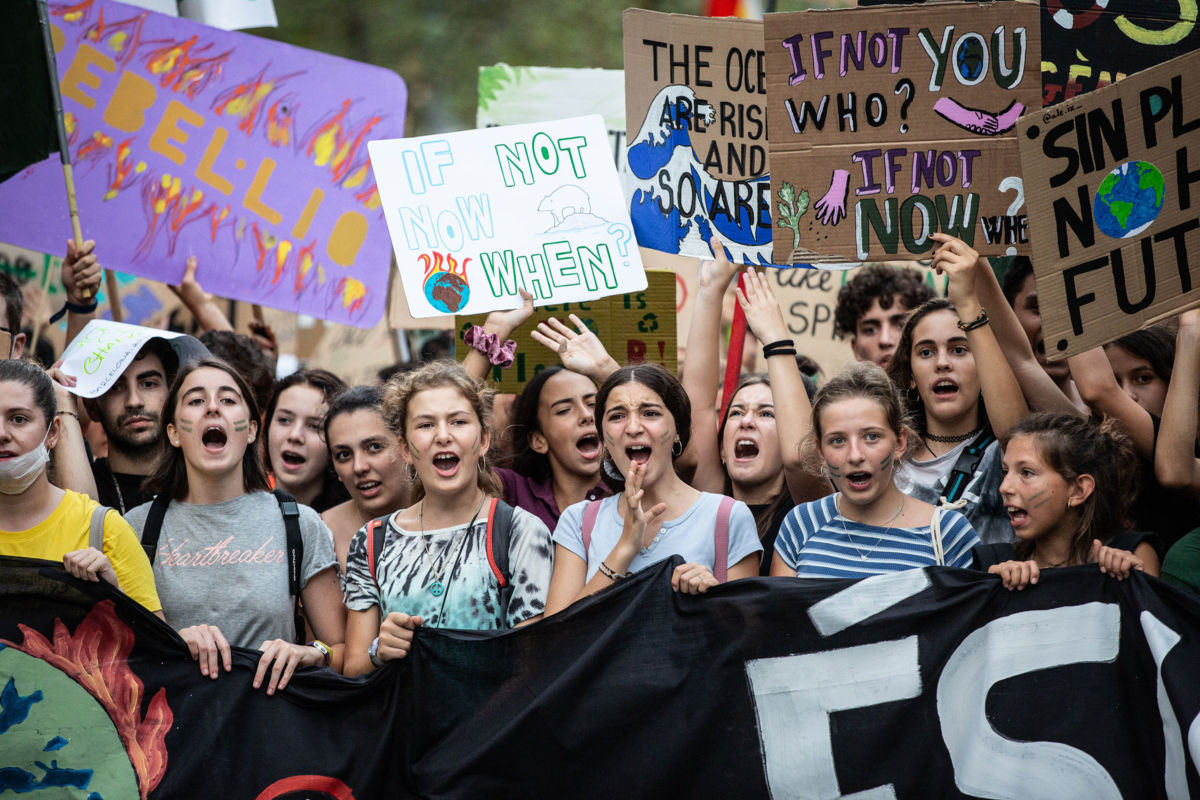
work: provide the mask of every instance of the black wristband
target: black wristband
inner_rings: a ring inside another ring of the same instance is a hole
[[[794,341],[790,339],[784,339],[764,345],[762,350],[764,358],[769,358],[776,355],[796,355],[796,351]]]
[[[49,322],[53,324],[63,317],[68,311],[74,313],[85,314],[94,312],[99,305],[94,299],[90,304],[86,305],[75,304],[67,301],[62,308],[49,318]]]

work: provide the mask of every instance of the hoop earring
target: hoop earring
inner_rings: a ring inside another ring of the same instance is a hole
[[[602,460],[602,468],[606,475],[614,480],[623,482],[624,478],[616,468],[610,457],[606,454]]]
[[[681,439],[677,438],[673,446],[671,451],[673,456],[678,457],[682,455],[684,448]]]

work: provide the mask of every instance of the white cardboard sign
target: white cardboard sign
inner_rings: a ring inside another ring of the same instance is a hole
[[[71,392],[84,398],[95,398],[104,393],[123,373],[147,341],[154,338],[171,339],[184,334],[106,320],[92,319],[64,350],[62,368],[63,373],[76,379],[76,386],[70,388]]]
[[[368,147],[405,294],[413,317],[422,318],[446,314],[466,315],[519,306],[518,286],[533,294],[537,305],[573,302],[646,289],[647,281],[612,156],[603,119],[598,115],[556,121],[507,126],[404,139],[371,141]]]
[[[278,27],[278,21],[272,0],[181,0],[181,9],[183,16],[206,24],[227,30],[237,30],[262,27]]]

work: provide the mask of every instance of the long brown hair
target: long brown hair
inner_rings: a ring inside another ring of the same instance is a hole
[[[229,363],[213,358],[206,358],[198,361],[190,362],[181,367],[170,388],[160,420],[160,453],[154,468],[143,483],[143,489],[150,494],[166,493],[171,499],[180,500],[186,496],[188,489],[188,480],[185,460],[181,448],[172,446],[167,435],[167,424],[176,424],[175,415],[182,385],[190,374],[201,368],[211,368],[221,370],[233,379],[248,410],[249,420],[259,420],[259,408],[253,392],[245,379]],[[270,491],[259,447],[248,443],[242,458],[242,471],[244,491],[248,493],[257,490]]]
[[[1100,423],[1063,413],[1040,412],[1025,417],[1002,438],[1001,443],[1005,449],[1014,437],[1025,435],[1032,438],[1039,454],[1068,483],[1083,474],[1092,474],[1095,486],[1089,497],[1070,511],[1077,516],[1075,532],[1071,544],[1071,563],[1088,563],[1093,538],[1105,543],[1130,525],[1130,508],[1137,494],[1139,479],[1138,461],[1128,437],[1114,420],[1107,419]],[[1021,540],[1014,545],[1018,560],[1030,560],[1037,542]]]
[[[456,389],[471,406],[483,433],[492,434],[491,417],[493,392],[482,384],[472,379],[459,365],[449,361],[434,361],[417,370],[399,375],[389,380],[383,391],[383,417],[388,428],[398,437],[405,439],[408,410],[413,397],[422,391],[447,386]],[[477,485],[488,496],[502,497],[503,489],[497,476],[488,464],[486,454],[479,459]],[[417,502],[425,496],[425,490],[418,474],[412,474],[411,502]]]
[[[758,512],[753,512],[756,526],[760,540],[765,539],[770,533],[774,520],[783,510],[791,508],[795,505],[785,478],[781,489],[771,501],[759,508]],[[770,388],[770,381],[767,373],[750,373],[742,376],[736,385],[729,404],[725,408],[718,427],[717,446],[719,452],[722,445],[724,433],[727,426],[730,408],[733,404],[733,400],[743,388],[755,385],[764,385]],[[725,495],[733,497],[733,487],[731,478],[726,467],[723,491]]]
[[[909,422],[919,435],[924,436],[927,431],[927,411],[918,389],[909,387],[914,379],[911,360],[916,327],[923,319],[933,313],[944,310],[956,314],[955,307],[948,299],[936,297],[922,304],[910,314],[903,329],[898,343],[887,370],[887,374],[895,385],[897,392],[902,393],[906,400],[910,418]],[[981,391],[978,400],[977,425],[989,425],[983,397]],[[981,367],[977,362],[977,370]]]

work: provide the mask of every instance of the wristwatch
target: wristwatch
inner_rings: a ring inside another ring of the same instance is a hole
[[[374,667],[378,668],[383,666],[384,662],[378,655],[379,642],[379,638],[375,637],[368,649],[368,655],[371,662]]]

